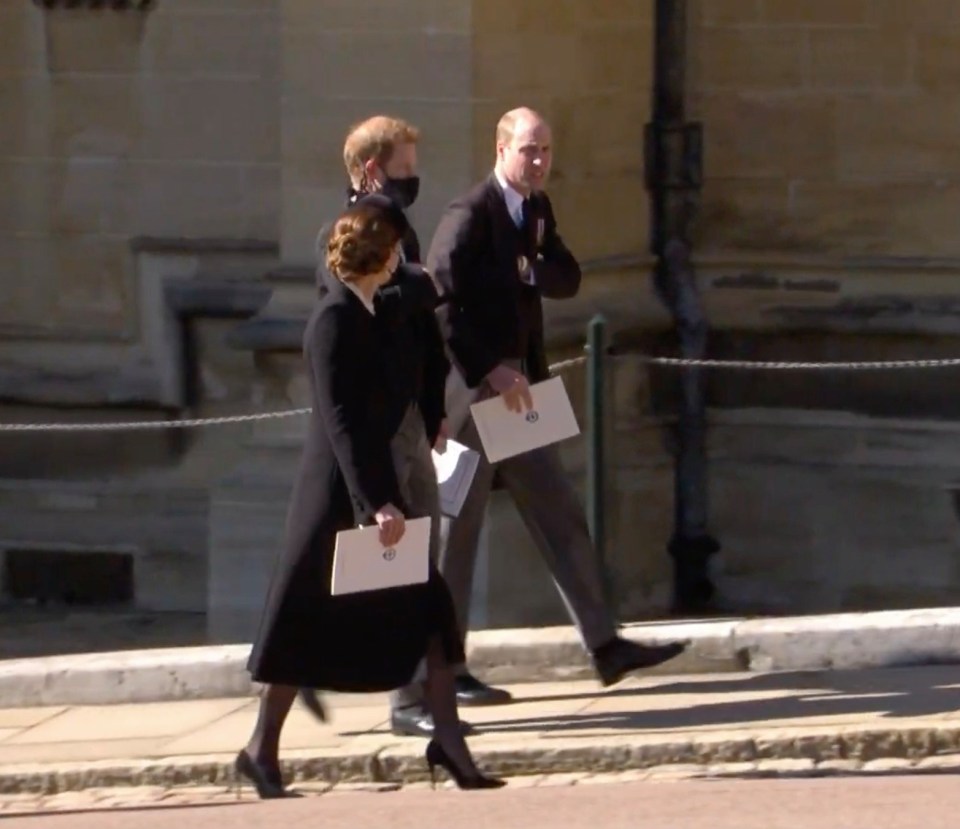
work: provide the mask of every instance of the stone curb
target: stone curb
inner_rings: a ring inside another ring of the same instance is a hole
[[[652,642],[687,639],[692,643],[687,653],[650,673],[669,674],[793,670],[860,669],[960,662],[960,608],[937,609],[763,619],[637,624],[625,627],[623,633],[630,639]],[[249,645],[216,646],[117,652],[0,661],[0,707],[124,703],[246,696],[256,692],[245,670]],[[493,683],[513,683],[592,678],[593,674],[573,627],[491,630],[472,633],[467,641],[471,669]]]
[[[687,737],[678,734],[643,740],[627,737],[600,740],[532,741],[520,748],[474,749],[479,765],[488,773],[508,777],[556,774],[611,774],[652,769],[707,773],[838,774],[864,770],[903,769],[929,762],[942,763],[945,756],[960,751],[960,728],[931,725],[897,729],[849,727],[786,733],[745,732]],[[0,794],[26,794],[45,795],[95,788],[120,787],[165,787],[227,785],[233,782],[232,756],[214,755],[145,760],[9,766],[0,770]],[[387,747],[372,754],[315,754],[308,751],[287,752],[282,765],[287,781],[331,784],[382,783],[414,784],[428,779],[419,741],[416,752],[407,746]]]

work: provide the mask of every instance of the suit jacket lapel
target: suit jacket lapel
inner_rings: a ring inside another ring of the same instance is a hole
[[[503,192],[494,174],[490,174],[487,184],[487,200],[493,222],[494,249],[503,249],[500,244],[508,246],[515,251],[514,256],[519,255],[519,235],[515,224],[508,210]]]

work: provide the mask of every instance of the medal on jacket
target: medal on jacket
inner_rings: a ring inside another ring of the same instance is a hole
[[[526,283],[529,282],[531,264],[525,255],[518,255],[517,262],[518,274],[521,280]]]

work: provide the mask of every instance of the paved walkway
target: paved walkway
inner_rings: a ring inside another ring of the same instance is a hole
[[[951,764],[960,748],[960,667],[948,666],[852,672],[708,675],[634,678],[604,693],[592,682],[513,686],[517,701],[509,706],[461,711],[480,731],[470,742],[484,767],[505,775],[606,774],[627,770],[689,773],[723,767],[736,773],[895,770]],[[256,701],[246,698],[125,705],[60,707],[0,710],[0,804],[35,803],[66,790],[96,790],[102,798],[107,787],[146,785],[159,798],[186,784],[213,786],[211,794],[223,795],[233,754],[245,741],[255,717]],[[329,698],[333,716],[330,725],[315,723],[307,712],[295,707],[284,733],[283,753],[287,775],[321,789],[359,781],[412,783],[424,779],[423,740],[392,737],[386,723],[386,699],[381,695],[343,695]]]
[[[16,829],[127,829],[132,826],[142,829],[271,829],[280,826],[290,829],[419,829],[429,828],[470,829],[485,825],[500,829],[633,829],[644,826],[659,829],[914,829],[955,829],[960,798],[955,776],[914,776],[833,780],[685,781],[662,783],[626,779],[597,786],[592,778],[527,787],[511,785],[497,792],[435,792],[412,790],[387,795],[368,792],[334,793],[294,800],[274,801],[173,797],[155,805],[130,803],[127,810],[105,800],[90,807],[87,794],[58,796],[60,814],[46,814],[39,820],[31,813],[0,812],[4,827]]]

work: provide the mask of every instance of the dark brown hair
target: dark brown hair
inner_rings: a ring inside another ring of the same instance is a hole
[[[331,273],[340,280],[346,282],[382,271],[387,264],[400,236],[396,227],[384,210],[372,206],[358,205],[347,210],[335,222],[327,244],[326,261]]]

